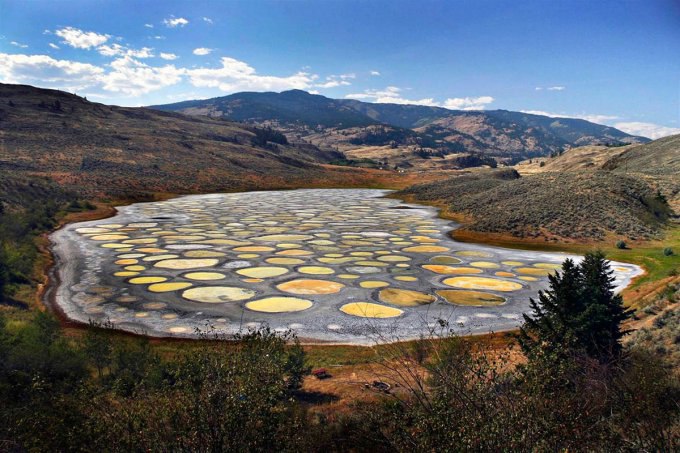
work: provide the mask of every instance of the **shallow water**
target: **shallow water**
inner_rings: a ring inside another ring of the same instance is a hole
[[[83,322],[109,319],[117,328],[158,336],[192,336],[210,326],[227,335],[266,324],[279,331],[293,329],[302,340],[347,343],[367,343],[413,338],[444,325],[466,334],[515,328],[538,290],[547,287],[547,276],[569,255],[504,249],[456,242],[446,236],[457,224],[438,218],[436,209],[383,198],[387,191],[362,189],[322,189],[187,196],[163,202],[141,203],[119,208],[114,218],[68,225],[52,235],[61,283],[54,298],[68,318]],[[614,263],[619,288],[642,271],[636,265]]]

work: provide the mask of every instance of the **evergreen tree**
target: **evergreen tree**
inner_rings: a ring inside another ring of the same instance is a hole
[[[577,267],[569,258],[563,263],[562,271],[549,277],[550,287],[547,291],[540,291],[538,300],[531,299],[532,316],[524,315],[525,322],[520,331],[519,341],[522,348],[530,359],[538,354],[558,357],[563,354],[582,353],[604,362],[616,357],[621,353],[620,339],[628,332],[621,330],[621,324],[630,316],[630,312],[624,309],[621,295],[614,295],[614,279],[608,262],[602,252],[587,253],[584,259]]]
[[[629,332],[621,329],[621,324],[632,315],[632,311],[624,309],[622,296],[614,294],[614,276],[609,264],[602,252],[598,251],[586,255],[580,266],[583,277],[583,286],[582,296],[584,304],[584,311],[575,317],[574,327],[581,344],[579,345],[589,356],[604,360],[619,356],[621,352],[621,338]]]
[[[582,285],[582,275],[580,269],[571,259],[566,259],[562,266],[562,272],[549,276],[550,288],[544,291],[539,291],[539,300],[530,299],[530,305],[533,311],[533,316],[523,315],[525,324],[521,327],[519,341],[526,355],[531,357],[539,353],[545,353],[552,355],[574,347],[576,342],[575,336],[570,327],[570,317],[575,313],[583,311],[580,289]]]

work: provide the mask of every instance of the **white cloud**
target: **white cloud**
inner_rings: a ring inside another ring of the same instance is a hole
[[[171,53],[167,53],[161,52],[159,56],[163,59],[166,60],[174,60],[178,58],[180,58],[175,54]]]
[[[614,115],[592,114],[570,114],[549,112],[540,110],[519,110],[524,113],[539,115],[558,118],[562,118],[581,119],[595,123],[604,124],[613,120],[620,119],[620,117]]]
[[[18,43],[20,42],[15,41],[11,41],[10,44],[17,47],[23,48],[27,48],[28,46],[29,45]]]
[[[170,65],[155,67],[149,66],[127,55],[113,61],[109,66],[108,73],[105,68],[89,64],[66,60],[58,60],[46,55],[36,55],[4,54],[0,53],[0,81],[7,83],[21,83],[72,91],[88,89],[94,93],[101,90],[132,96],[138,96],[161,88],[179,83],[186,70]]]
[[[128,49],[126,54],[133,57],[138,58],[149,58],[154,56],[151,52],[153,49],[147,47],[143,47],[143,48],[136,50],[132,49]]]
[[[529,114],[547,116],[553,117],[574,118],[570,116],[565,114],[558,114],[544,111],[540,110],[520,110],[520,112]]]
[[[320,88],[331,88],[341,86],[348,86],[352,83],[348,81],[357,77],[354,73],[348,73],[350,74],[333,75],[327,76],[325,82],[314,85],[315,87]]]
[[[440,105],[431,98],[426,98],[418,100],[412,100],[406,99],[401,96],[401,89],[394,86],[389,86],[381,90],[365,90],[363,93],[349,94],[344,97],[349,98],[366,100],[370,102],[381,103],[406,104],[411,104],[431,106],[436,106]]]
[[[309,89],[317,76],[304,72],[298,72],[292,75],[284,77],[257,74],[256,70],[245,62],[224,56],[221,60],[222,67],[214,69],[204,68],[187,70],[190,81],[194,86],[199,87],[217,88],[224,92],[248,91],[279,91],[293,89]]]
[[[145,26],[143,27],[149,28],[153,28],[155,27],[151,24],[147,23],[143,25]]]
[[[163,40],[166,39],[165,36],[157,35],[152,37],[154,38],[153,39],[159,40]]]
[[[161,66],[146,64],[134,57],[133,53],[141,52],[148,53],[149,49],[133,51],[124,47],[113,44],[99,50],[116,58],[107,66],[100,66],[68,60],[58,60],[46,55],[21,55],[0,53],[0,81],[8,83],[21,83],[80,92],[86,91],[94,95],[105,96],[111,93],[110,99],[141,96],[150,92],[178,84],[186,78],[194,87],[213,88],[228,92],[245,91],[280,91],[292,89],[312,89],[318,79],[317,75],[301,71],[287,76],[264,75],[258,74],[254,68],[242,61],[227,57],[221,58],[221,66],[217,68],[183,68],[168,64]],[[339,80],[352,79],[353,73],[334,76]],[[162,57],[176,56],[164,53]]]
[[[136,58],[149,58],[155,56],[151,53],[153,49],[147,47],[137,50],[128,48],[124,46],[115,43],[111,45],[103,45],[98,47],[97,50],[101,55],[112,57],[113,56],[128,56]]]
[[[209,24],[213,24],[213,20],[207,17],[203,17],[202,20],[207,23]]]
[[[371,70],[370,73],[371,76],[379,76],[382,74],[379,71],[375,70]]]
[[[523,110],[520,112],[559,118],[573,118],[586,120],[595,123],[610,126],[632,135],[637,135],[653,139],[656,139],[671,135],[680,134],[680,128],[675,128],[652,123],[629,121],[614,121],[622,118],[619,116],[613,115],[591,114],[568,114],[548,112],[539,110]]]
[[[619,116],[612,115],[590,114],[584,114],[576,117],[591,122],[600,124],[604,124],[613,120],[619,119]]]
[[[110,65],[111,71],[101,77],[102,86],[106,91],[119,92],[133,96],[138,96],[156,90],[179,83],[185,70],[177,68],[173,65],[168,65],[161,67],[153,67],[145,64],[129,56],[124,56],[113,61]]]
[[[566,90],[566,87],[564,86],[556,86],[544,87],[538,86],[534,88],[537,91],[545,90],[550,91],[562,91]]]
[[[110,46],[106,45],[99,46],[97,49],[100,54],[106,56],[115,56],[124,55],[125,53],[123,46],[114,43]]]
[[[105,72],[102,68],[89,64],[66,60],[58,60],[45,55],[4,54],[0,52],[0,77],[4,83],[17,83],[51,87],[69,90],[75,90],[96,85],[99,77]]]
[[[213,49],[200,47],[202,48],[197,48],[193,50],[193,54],[199,56],[203,56],[207,55],[211,53]]]
[[[680,128],[676,128],[659,125],[651,123],[641,122],[618,122],[613,124],[614,127],[623,131],[629,134],[647,137],[652,139],[656,139],[672,135],[680,134]]]
[[[350,85],[352,84],[346,81],[335,80],[331,80],[323,83],[321,83],[314,85],[315,87],[325,89],[332,88],[340,86],[345,86]]]
[[[444,102],[443,107],[450,109],[457,110],[484,110],[486,106],[494,101],[494,98],[490,96],[481,96],[479,97],[449,98]]]
[[[452,109],[473,110],[480,110],[485,109],[486,105],[494,101],[494,98],[490,96],[484,96],[473,98],[469,97],[461,98],[452,98],[446,99],[443,103],[434,100],[434,98],[425,98],[416,100],[404,98],[401,93],[403,89],[393,86],[389,86],[381,90],[366,90],[362,93],[351,94],[344,96],[347,98],[366,100],[370,102],[380,103],[409,104],[440,107]]]
[[[55,31],[55,34],[63,39],[62,42],[72,47],[82,49],[88,49],[102,45],[110,38],[110,35],[104,34],[99,34],[95,32],[87,32],[71,27],[66,27]]]
[[[52,43],[48,43],[49,47],[51,47],[53,49],[61,49],[56,44]]]
[[[177,18],[172,17],[167,19],[163,21],[166,26],[172,28],[178,27],[183,27],[189,23],[190,22],[186,19],[181,17]]]

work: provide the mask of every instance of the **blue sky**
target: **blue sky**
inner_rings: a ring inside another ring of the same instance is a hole
[[[0,0],[0,81],[64,89],[103,103],[137,106],[219,96],[241,91],[278,91],[297,88],[337,98],[349,97],[370,102],[418,103],[460,109],[505,109],[584,118],[654,138],[680,132],[680,2],[676,0],[490,1],[485,0],[449,1],[321,1],[74,1]]]

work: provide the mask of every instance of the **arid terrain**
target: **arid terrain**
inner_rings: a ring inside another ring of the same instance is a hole
[[[613,144],[644,143],[649,139],[629,135],[618,130],[579,119],[559,118],[500,110],[494,111],[459,111],[427,106],[367,103],[348,99],[332,99],[298,90],[292,90],[281,93],[241,93],[219,98],[183,102],[152,107],[166,111],[182,112],[190,115],[230,119],[273,128],[285,133],[291,140],[314,144],[323,149],[342,151],[358,165],[370,165],[383,168],[450,169],[472,167],[499,162],[515,162],[524,158],[546,156],[569,147],[593,144]]]
[[[680,111],[678,107],[680,1],[335,0],[107,1],[0,0],[0,453],[46,452],[181,453],[680,452]]]
[[[678,182],[678,135],[642,145],[568,147],[550,156],[541,155],[507,167],[501,158],[490,164],[481,153],[444,153],[439,157],[422,156],[416,166],[407,148],[396,146],[343,147],[349,131],[385,131],[386,126],[369,125],[340,132],[317,131],[304,139],[269,128],[273,123],[250,124],[137,108],[123,108],[91,103],[79,97],[55,91],[22,86],[2,85],[0,108],[2,135],[0,192],[6,260],[12,270],[2,311],[15,330],[30,326],[31,312],[52,308],[48,302],[57,280],[45,278],[52,263],[44,234],[64,222],[91,220],[112,216],[115,203],[171,198],[177,194],[307,187],[376,187],[402,190],[391,196],[441,207],[441,215],[461,222],[464,226],[453,234],[455,239],[523,249],[561,251],[583,254],[595,247],[604,249],[612,259],[641,265],[646,273],[623,292],[625,302],[637,312],[626,325],[639,331],[625,340],[629,347],[653,347],[658,358],[677,364],[679,354],[674,339],[677,331],[678,254],[665,252],[680,249],[680,230],[677,225]],[[317,371],[321,369],[330,377],[323,379],[308,377],[294,399],[313,419],[332,424],[337,429],[351,422],[356,407],[381,407],[385,396],[409,399],[432,371],[421,361],[440,353],[438,340],[426,345],[417,342],[396,344],[393,348],[353,346],[305,346],[306,364]],[[515,365],[527,360],[520,352],[507,349],[515,336],[500,334],[472,337],[465,341],[479,360],[498,360],[504,372],[516,373]],[[149,350],[166,360],[201,353],[203,342],[153,340]],[[81,324],[70,324],[63,317],[65,338],[77,343],[91,335]],[[330,147],[323,134],[343,136]],[[134,338],[120,337],[119,344],[136,344]],[[625,240],[631,247],[617,248],[613,243]],[[118,371],[111,364],[108,373],[117,376]],[[370,435],[360,442],[371,444]],[[101,295],[88,295],[91,302]]]
[[[84,195],[124,198],[158,193],[189,193],[311,186],[375,186],[395,179],[395,173],[370,170],[355,171],[344,167],[328,167],[324,165],[344,157],[333,151],[325,151],[308,144],[289,144],[285,137],[272,131],[218,119],[201,118],[140,108],[125,108],[98,104],[68,93],[25,86],[0,84],[0,122],[1,127],[0,169],[12,174],[47,177]]]

